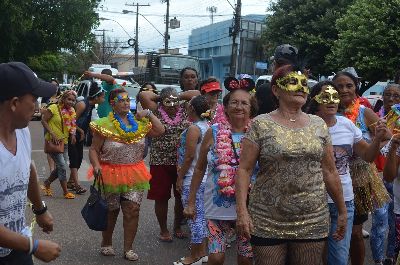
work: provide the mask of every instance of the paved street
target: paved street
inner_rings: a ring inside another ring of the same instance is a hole
[[[55,261],[50,264],[59,265],[86,265],[133,264],[123,259],[123,245],[122,222],[121,213],[114,234],[114,244],[117,254],[115,257],[104,257],[99,254],[99,249],[101,237],[100,232],[95,232],[88,229],[81,216],[80,211],[86,201],[88,194],[82,195],[77,195],[76,200],[65,200],[62,195],[62,191],[58,182],[54,182],[52,186],[55,192],[54,196],[50,198],[43,197],[53,215],[55,222],[54,231],[51,235],[47,235],[41,232],[37,225],[34,230],[34,236],[38,238],[49,239],[56,241],[62,246],[62,252],[60,257]],[[188,253],[188,249],[189,239],[184,240],[174,239],[173,243],[162,243],[157,240],[159,230],[153,209],[153,202],[144,198],[141,209],[139,227],[134,247],[139,256],[139,261],[133,263],[143,265],[147,264],[170,265],[174,261]],[[49,173],[46,157],[43,151],[43,130],[40,122],[34,121],[29,125],[32,136],[33,159],[37,168],[41,183]],[[85,187],[89,188],[89,183],[86,178],[86,173],[89,166],[89,162],[87,154],[87,150],[85,150],[85,158],[80,172],[79,177]],[[234,253],[235,246],[228,250],[226,264],[236,264]],[[367,259],[365,264],[373,264],[370,253],[369,240],[366,240]],[[172,230],[172,212],[173,204],[170,204],[169,226]],[[31,218],[31,211],[28,209],[28,223]],[[36,264],[46,264],[36,260]],[[369,231],[370,221],[367,226]]]

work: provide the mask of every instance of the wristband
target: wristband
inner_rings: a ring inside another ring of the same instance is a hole
[[[151,116],[152,112],[150,109],[147,109],[147,115],[146,113],[145,117],[148,118]]]
[[[33,241],[32,237],[27,238],[29,239],[29,249],[28,254],[31,255],[32,254],[33,246]]]
[[[33,254],[37,251],[39,244],[39,240],[35,239],[33,242],[32,252],[29,254]]]

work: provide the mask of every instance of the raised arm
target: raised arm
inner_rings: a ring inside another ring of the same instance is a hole
[[[346,229],[347,217],[347,212],[346,207],[344,201],[342,187],[339,175],[336,168],[333,155],[333,148],[331,143],[324,148],[323,158],[321,162],[323,177],[327,191],[330,196],[334,202],[338,210],[337,228],[332,237],[336,240],[342,240],[344,237]]]
[[[150,110],[146,109],[144,110],[138,111],[136,114],[136,119],[140,120],[141,119],[144,117],[147,117],[150,121],[152,123],[152,127],[150,131],[148,132],[146,136],[149,137],[158,137],[164,134],[165,130],[165,128],[162,124],[161,122]]]
[[[365,121],[372,135],[375,136],[376,129],[375,129],[379,122],[379,118],[376,113],[372,112],[374,111],[368,108],[365,108]],[[386,132],[382,138],[382,141],[389,141],[392,135],[390,131],[388,130],[386,130]]]
[[[200,149],[199,155],[193,175],[191,184],[187,207],[184,210],[184,215],[189,218],[194,219],[195,217],[195,203],[197,190],[199,189],[202,180],[206,171],[208,162],[207,161],[207,155],[210,148],[213,143],[212,132],[211,127],[206,133],[202,142]]]
[[[155,111],[157,108],[158,107],[159,95],[156,94],[150,91],[143,91],[139,93],[138,97],[141,105],[143,109],[149,109],[153,111]]]
[[[248,139],[244,138],[242,141],[241,148],[240,161],[239,168],[236,175],[235,182],[235,187],[236,191],[235,194],[236,198],[237,218],[237,229],[240,234],[248,239],[250,239],[253,226],[250,218],[248,212],[246,203],[251,176],[253,172],[257,162],[259,155],[259,149],[258,145]]]
[[[179,98],[180,100],[189,101],[194,97],[200,95],[200,91],[196,90],[190,90],[186,91],[179,93]]]
[[[96,73],[88,71],[85,71],[84,74],[85,76],[93,78],[96,78],[106,82],[110,84],[113,84],[115,80],[111,75],[103,74]]]
[[[387,130],[386,126],[382,121],[378,121],[376,126],[375,127],[375,136],[372,141],[370,145],[364,140],[362,140],[358,142],[354,145],[354,152],[364,160],[368,162],[372,162],[379,155],[381,142],[386,140],[387,135]]]

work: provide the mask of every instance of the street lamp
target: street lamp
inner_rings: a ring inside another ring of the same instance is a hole
[[[132,40],[132,37],[130,35],[121,24],[117,21],[116,20],[102,17],[100,17],[99,20],[105,21],[109,20],[107,21],[112,21],[117,23],[124,31]]]

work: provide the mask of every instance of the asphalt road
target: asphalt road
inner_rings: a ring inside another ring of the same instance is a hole
[[[100,232],[96,232],[88,229],[81,216],[80,211],[87,199],[89,194],[79,195],[73,200],[67,200],[63,198],[59,182],[55,181],[52,185],[54,192],[53,197],[42,197],[48,206],[49,210],[53,215],[55,224],[53,233],[49,235],[43,233],[36,224],[33,237],[52,240],[60,244],[62,248],[61,256],[50,264],[59,265],[99,265],[122,264],[159,265],[170,265],[174,262],[188,253],[189,239],[174,239],[172,243],[161,243],[158,239],[159,229],[153,209],[153,202],[144,198],[141,207],[138,231],[134,244],[134,250],[139,254],[139,260],[133,263],[123,259],[123,233],[121,213],[114,232],[113,244],[117,254],[113,257],[103,257],[99,253],[101,238]],[[37,168],[39,176],[39,181],[42,183],[49,173],[46,157],[43,151],[43,129],[40,122],[32,121],[29,126],[32,137],[32,147],[33,151],[32,158]],[[86,173],[89,167],[89,162],[87,152],[85,149],[83,165],[79,172],[79,178],[83,186],[88,188],[90,184],[86,178]],[[235,246],[233,242],[232,248],[228,249],[225,264],[236,264]],[[373,264],[369,243],[369,239],[366,239],[366,260],[365,264]],[[171,200],[168,221],[170,229],[172,230],[173,206],[173,200]],[[27,210],[27,221],[30,221],[32,217],[31,211]],[[370,227],[370,221],[365,226],[369,231]],[[36,259],[35,264],[46,264],[37,260]],[[183,227],[187,232],[187,226]]]

